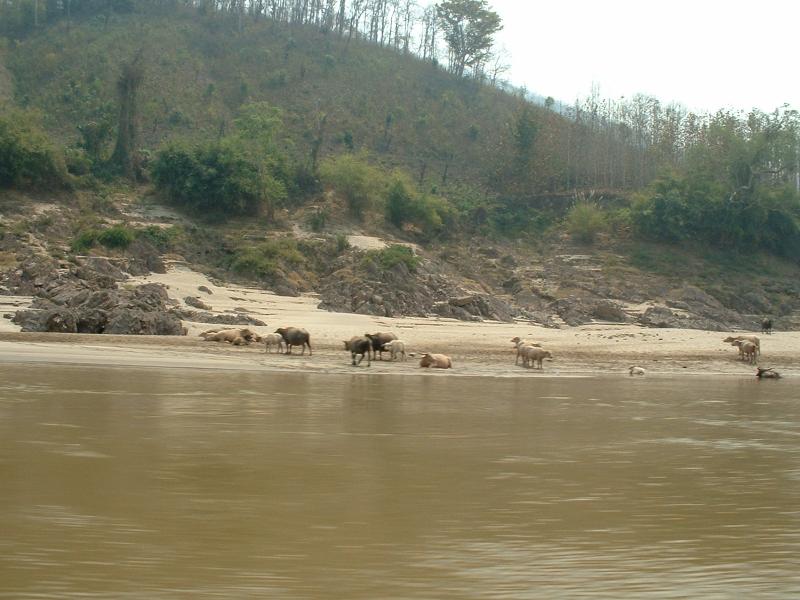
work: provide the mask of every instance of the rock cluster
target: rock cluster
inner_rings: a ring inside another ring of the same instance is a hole
[[[92,257],[79,259],[76,264],[57,262],[38,256],[27,260],[5,283],[20,293],[34,295],[32,308],[16,312],[12,320],[21,326],[22,331],[73,333],[91,333],[157,335],[184,335],[181,320],[170,308],[166,289],[161,284],[145,284],[129,288],[116,285],[128,277],[107,259]]]

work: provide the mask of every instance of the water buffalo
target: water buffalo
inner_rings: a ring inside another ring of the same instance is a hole
[[[772,332],[773,327],[773,323],[771,318],[764,318],[762,321],[762,334],[771,334]]]
[[[368,361],[368,366],[371,366],[370,352],[372,345],[371,340],[365,336],[354,336],[348,341],[344,341],[345,349],[351,352],[352,364],[353,366],[357,366],[363,359],[366,354]],[[356,363],[356,354],[361,355]]]
[[[301,328],[290,327],[286,328],[279,328],[274,331],[281,335],[287,347],[285,354],[291,354],[292,346],[300,345],[302,349],[301,355],[304,355],[305,350],[305,346],[308,346],[310,357],[312,354],[312,350],[310,342],[310,336],[307,330]]]
[[[395,334],[387,332],[378,332],[373,334],[365,334],[365,336],[371,340],[372,348],[372,358],[375,359],[382,360],[382,353],[385,351],[383,347],[385,343],[398,339]]]

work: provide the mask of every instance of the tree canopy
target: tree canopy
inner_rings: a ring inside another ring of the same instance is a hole
[[[444,0],[435,6],[448,45],[451,71],[458,76],[464,75],[466,68],[479,73],[491,54],[494,36],[502,27],[500,16],[489,9],[486,0]]]

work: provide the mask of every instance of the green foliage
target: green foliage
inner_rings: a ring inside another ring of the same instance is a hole
[[[444,36],[450,50],[451,69],[458,77],[464,74],[466,68],[478,69],[484,64],[490,55],[494,34],[502,29],[499,15],[489,9],[487,0],[442,0],[436,7],[438,17],[444,31]]]
[[[0,188],[16,187],[21,188],[33,188],[64,187],[67,182],[66,168],[62,154],[38,125],[35,116],[30,113],[22,111],[12,111],[4,116],[0,115]]]
[[[390,269],[399,264],[404,264],[407,269],[411,272],[415,272],[420,263],[420,259],[415,255],[413,249],[404,245],[395,244],[380,250],[374,250],[367,252],[365,259],[373,261],[381,267],[385,269]]]
[[[325,227],[327,223],[329,218],[329,214],[328,210],[324,209],[317,209],[312,212],[308,220],[309,225],[312,230],[316,232],[322,231]]]
[[[90,249],[96,245],[98,236],[99,234],[97,230],[89,229],[80,232],[73,240],[70,245],[73,252],[83,252]]]
[[[235,253],[229,267],[233,272],[243,276],[258,279],[269,279],[279,274],[284,266],[295,267],[304,264],[305,258],[298,248],[297,242],[293,239],[281,238],[266,241],[254,246],[250,246],[238,249]]]
[[[154,225],[150,225],[142,229],[136,230],[136,238],[144,240],[161,252],[167,252],[173,249],[177,240],[181,237],[182,233],[181,227],[173,226],[168,228],[164,228]]]
[[[135,233],[130,229],[121,225],[116,225],[100,232],[97,236],[97,242],[106,247],[112,249],[123,249],[128,247],[135,239]]]
[[[401,174],[395,174],[394,179],[390,184],[386,193],[385,211],[387,221],[398,227],[411,224],[418,228],[427,239],[446,233],[447,227],[454,228],[457,218],[457,211],[450,205],[448,201],[442,198],[416,193],[409,179]]]
[[[344,197],[351,215],[362,221],[365,215],[375,204],[382,186],[382,175],[380,171],[368,163],[365,156],[357,156],[348,154],[329,158],[320,165],[320,173],[323,183],[331,187]]]
[[[200,214],[215,216],[256,215],[270,203],[277,203],[285,199],[286,191],[282,183],[265,173],[259,165],[248,158],[244,151],[234,143],[216,142],[191,148],[171,144],[156,154],[151,171],[153,180],[157,188],[166,194],[172,202]]]
[[[566,230],[571,236],[582,243],[589,244],[593,243],[599,233],[604,232],[607,228],[607,222],[604,212],[593,202],[584,200],[578,202],[570,209],[565,220]]]
[[[644,238],[673,242],[694,240],[721,246],[729,246],[743,250],[759,248],[788,257],[800,255],[800,197],[787,186],[761,189],[740,200],[717,183],[695,175],[690,177],[669,177],[660,179],[632,206],[631,215],[636,232]]]

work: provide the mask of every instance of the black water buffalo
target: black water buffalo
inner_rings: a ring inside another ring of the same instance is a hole
[[[762,321],[762,333],[765,334],[770,334],[772,333],[773,323],[771,318],[764,318]]]
[[[308,346],[310,357],[312,354],[312,350],[310,342],[310,336],[307,330],[301,328],[291,327],[286,328],[279,328],[274,331],[281,335],[286,345],[286,350],[285,354],[291,354],[292,346],[300,345],[302,348],[301,356],[305,351],[305,346]]]
[[[351,351],[352,365],[357,366],[363,359],[366,354],[368,361],[368,366],[371,366],[370,351],[372,347],[372,343],[370,339],[364,336],[363,337],[355,336],[348,341],[344,341],[345,349]],[[356,363],[356,354],[361,355]]]
[[[385,343],[398,339],[395,334],[387,332],[378,332],[373,334],[365,334],[365,336],[371,340],[372,350],[373,352],[372,357],[373,359],[378,358],[378,360],[382,360],[382,353],[387,350],[382,349]]]

